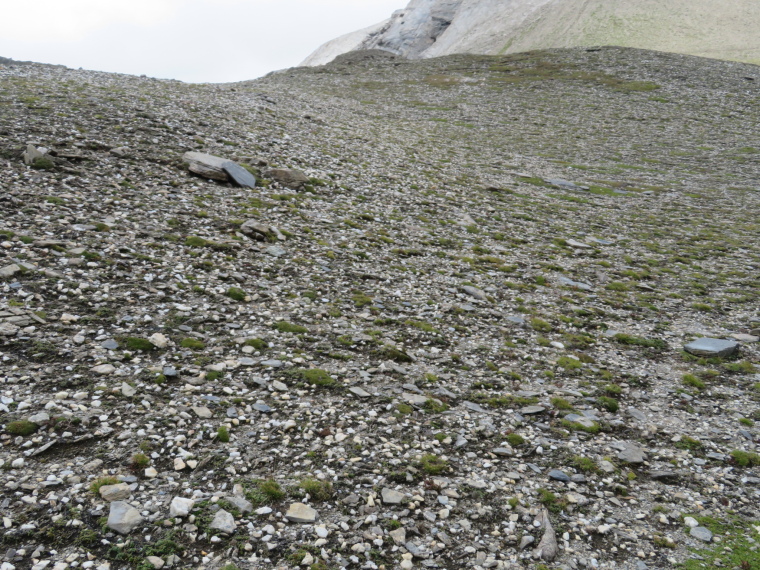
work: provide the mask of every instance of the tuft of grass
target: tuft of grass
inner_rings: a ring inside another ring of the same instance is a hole
[[[560,410],[569,410],[573,408],[572,404],[564,398],[558,397],[551,397],[550,401],[553,407]]]
[[[674,443],[674,447],[679,449],[686,450],[694,452],[701,450],[704,446],[702,442],[697,439],[687,436],[683,436],[680,440]]]
[[[141,338],[137,337],[128,337],[124,343],[126,349],[132,351],[137,351],[150,352],[156,348],[151,342],[146,339]]]
[[[667,349],[668,347],[667,343],[660,339],[648,339],[623,333],[619,333],[614,336],[615,340],[621,344],[644,347],[647,348],[652,348],[660,350]]]
[[[332,483],[311,478],[305,478],[299,483],[299,487],[309,494],[312,500],[316,502],[321,502],[329,500],[334,495],[334,489]]]
[[[582,431],[593,434],[597,434],[601,431],[601,427],[595,421],[592,426],[588,426],[581,424],[581,423],[563,419],[560,423],[561,423],[562,427],[571,431]]]
[[[389,359],[399,363],[409,363],[413,362],[413,358],[403,351],[391,346],[385,346],[380,352],[382,356]]]
[[[531,327],[538,332],[545,333],[549,333],[552,329],[552,325],[548,322],[540,318],[531,318],[530,323]]]
[[[187,337],[180,342],[180,346],[183,348],[188,348],[194,350],[201,350],[205,348],[205,344],[201,341],[195,338]]]
[[[115,485],[119,483],[118,478],[111,476],[104,476],[106,477],[101,477],[93,481],[90,486],[90,491],[98,496],[100,488],[104,486]]]
[[[286,493],[276,481],[272,479],[265,480],[259,479],[253,480],[243,480],[241,483],[245,491],[245,498],[256,507],[270,503],[276,503],[281,501],[286,497]]]
[[[131,459],[131,466],[133,470],[137,470],[144,469],[150,464],[150,459],[145,453],[139,452],[133,455]]]
[[[751,374],[757,371],[756,367],[749,361],[743,361],[739,362],[730,362],[723,364],[723,367],[726,371],[734,373]]]
[[[420,460],[420,466],[421,470],[430,475],[438,475],[440,474],[449,468],[448,461],[433,454],[424,454]]]
[[[557,361],[557,365],[562,368],[569,371],[580,369],[582,367],[582,363],[577,359],[566,356],[561,356]]]
[[[307,369],[300,368],[289,371],[288,374],[314,386],[327,387],[337,386],[337,382],[330,375],[327,371],[319,368]]]
[[[40,170],[51,170],[55,168],[55,163],[47,157],[39,157],[35,158],[31,165],[32,168]]]
[[[401,403],[396,406],[396,408],[397,412],[402,415],[408,415],[414,412],[413,407],[407,404]]]
[[[185,240],[184,245],[190,247],[205,247],[209,242],[201,237],[195,236],[190,236]]]
[[[689,386],[701,390],[705,389],[706,385],[704,381],[693,375],[688,373],[683,375],[682,379],[682,383],[687,386]]]
[[[6,430],[9,434],[17,436],[27,436],[36,432],[39,427],[38,425],[27,420],[19,420],[17,421],[13,421],[6,425]]]
[[[569,464],[579,471],[586,473],[592,473],[597,471],[597,466],[593,459],[585,456],[575,456],[570,460]]]
[[[562,511],[568,503],[565,500],[561,499],[552,492],[546,489],[540,488],[538,489],[539,497],[539,502],[543,505],[550,511],[554,513],[558,513]]]
[[[214,381],[223,378],[224,374],[223,372],[214,370],[211,370],[206,372],[206,379],[210,381]]]
[[[239,288],[235,287],[230,287],[226,293],[227,297],[240,302],[244,301],[246,297],[245,291]]]
[[[226,426],[220,426],[217,431],[216,435],[218,440],[223,443],[228,443],[230,440],[230,435],[228,430]]]
[[[734,460],[739,466],[744,467],[749,467],[760,466],[760,454],[751,452],[747,452],[739,450],[733,450],[730,454]]]
[[[426,412],[431,413],[441,413],[447,411],[449,408],[449,406],[442,402],[436,400],[432,398],[428,398],[422,407]]]
[[[609,412],[616,413],[619,409],[619,404],[617,400],[606,396],[602,396],[597,399],[597,403]]]
[[[357,293],[352,295],[352,300],[358,308],[364,307],[372,304],[372,298],[365,294],[361,293]]]
[[[244,342],[244,346],[251,346],[259,351],[266,349],[269,345],[265,340],[258,338],[249,339]]]
[[[524,444],[526,440],[520,435],[515,433],[509,433],[505,438],[508,443],[513,447],[517,447]]]
[[[621,282],[611,282],[604,287],[608,290],[621,292],[624,291],[628,291],[631,289],[631,285],[627,283]]]
[[[610,396],[618,396],[622,394],[622,389],[619,385],[615,384],[608,384],[603,387],[605,393]]]
[[[278,321],[273,327],[280,332],[298,334],[308,333],[308,330],[306,327],[285,321]]]

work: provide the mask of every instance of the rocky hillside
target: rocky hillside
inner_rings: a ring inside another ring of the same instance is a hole
[[[302,68],[235,85],[199,85],[4,61],[0,74],[0,428],[2,569],[148,568],[264,569],[527,568],[532,569],[757,568],[760,564],[760,311],[758,67],[628,49],[542,51],[501,57],[459,56],[409,62],[379,51],[350,54],[325,67]]]
[[[426,58],[461,53],[500,55],[538,49],[584,46],[615,45],[695,55],[726,60],[760,63],[760,46],[756,32],[760,19],[760,4],[750,0],[735,0],[728,2],[716,0],[604,0],[412,0],[405,9],[396,11],[389,19],[374,26],[340,37],[325,44],[304,61],[302,65],[323,65],[343,53],[354,50],[381,49],[410,58]]]

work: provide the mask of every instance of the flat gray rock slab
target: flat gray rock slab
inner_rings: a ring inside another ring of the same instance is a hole
[[[525,415],[530,415],[539,414],[545,412],[547,408],[540,406],[528,406],[521,409],[520,412]]]
[[[633,464],[638,464],[643,463],[646,459],[646,455],[643,449],[631,443],[626,443],[624,448],[617,456],[619,460]]]
[[[256,179],[248,170],[231,161],[227,161],[222,167],[223,170],[236,185],[246,188],[256,188]]]
[[[279,246],[269,246],[265,251],[266,254],[278,258],[282,257],[287,254],[287,250]]]
[[[737,341],[709,338],[705,337],[696,340],[684,346],[684,350],[689,353],[698,356],[710,356],[723,357],[732,355],[738,350],[740,345]]]
[[[576,249],[591,249],[592,246],[588,245],[588,244],[571,239],[567,239],[569,240],[566,240],[567,245]]]
[[[121,483],[113,485],[105,485],[99,488],[99,495],[107,502],[120,501],[130,498],[131,492],[129,485],[125,483]]]
[[[412,405],[422,406],[427,402],[428,398],[427,396],[423,395],[408,393],[403,393],[402,396],[405,401]]]
[[[0,268],[0,278],[10,278],[14,276],[21,271],[21,267],[17,264],[11,264]]]
[[[183,155],[183,161],[187,163],[190,171],[203,177],[215,180],[224,181],[228,181],[228,175],[225,171],[224,166],[231,161],[226,159],[207,154],[195,152],[188,152]]]
[[[246,514],[253,511],[253,505],[249,501],[242,497],[236,496],[227,497],[227,501],[234,505],[242,514]]]
[[[462,286],[462,291],[468,295],[476,299],[483,301],[487,301],[487,296],[484,291],[472,286]]]
[[[561,285],[571,287],[576,289],[586,291],[590,291],[594,288],[589,284],[582,282],[575,281],[564,276],[560,276],[558,280]]]
[[[371,396],[372,395],[367,392],[359,387],[353,387],[349,389],[350,392],[358,397],[362,398],[366,398]]]
[[[116,501],[111,503],[107,526],[120,534],[127,535],[143,523],[143,519],[139,512],[133,507],[127,503],[122,501]]]
[[[560,470],[554,470],[549,471],[549,477],[555,480],[563,482],[569,482],[571,479],[567,474]]]
[[[213,416],[212,412],[205,406],[196,406],[192,408],[193,412],[200,418],[204,419],[208,419]]]
[[[216,514],[208,528],[227,534],[234,534],[236,527],[233,515],[224,509],[220,509]]]
[[[293,522],[306,524],[315,522],[318,517],[317,511],[311,507],[302,503],[292,503],[284,516],[290,521]]]
[[[690,529],[690,536],[691,536],[705,542],[711,542],[713,537],[712,532],[708,529],[701,526],[697,526]]]
[[[401,504],[405,499],[405,495],[398,491],[388,488],[383,488],[381,492],[382,499],[384,504],[388,504],[393,505]]]

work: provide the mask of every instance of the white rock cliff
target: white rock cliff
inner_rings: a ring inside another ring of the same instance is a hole
[[[599,0],[412,0],[405,9],[396,11],[389,19],[370,27],[342,36],[323,45],[303,62],[304,66],[323,65],[345,52],[368,49],[382,49],[408,58],[428,58],[456,53],[503,54],[538,49],[602,45],[618,45],[760,64],[760,41],[756,32],[760,24],[760,3],[755,0]]]

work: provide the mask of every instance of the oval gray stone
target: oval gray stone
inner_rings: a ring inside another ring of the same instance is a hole
[[[737,341],[732,341],[720,339],[709,338],[705,337],[696,340],[684,346],[684,350],[691,354],[699,356],[712,356],[723,357],[732,355],[738,350],[740,345]]]

